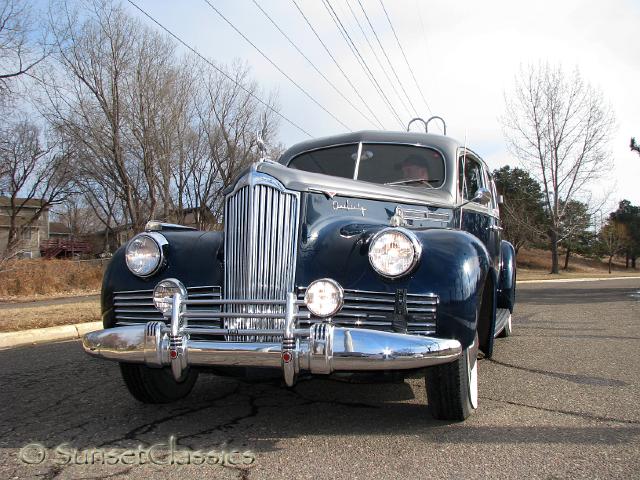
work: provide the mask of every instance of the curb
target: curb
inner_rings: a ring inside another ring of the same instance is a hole
[[[550,279],[528,280],[517,280],[515,284],[540,283],[560,283],[583,282],[605,281],[610,280],[631,280],[635,279],[640,281],[640,276],[627,276],[625,277],[608,277],[586,278],[559,279]]]
[[[0,349],[50,342],[65,340],[79,339],[85,334],[102,328],[102,322],[98,321],[71,325],[56,326],[52,327],[0,333]]]

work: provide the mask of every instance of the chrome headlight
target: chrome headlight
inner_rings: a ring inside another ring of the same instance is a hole
[[[180,293],[183,299],[187,299],[187,289],[179,280],[171,278],[163,280],[156,285],[153,292],[153,302],[155,307],[165,316],[170,316],[172,311],[172,304],[173,298],[176,293]]]
[[[306,291],[304,300],[308,309],[313,315],[324,318],[333,316],[343,307],[344,295],[342,287],[335,281],[331,279],[325,278],[313,282],[309,285]]]
[[[126,262],[127,266],[131,272],[140,277],[148,277],[157,272],[164,262],[163,247],[168,244],[164,236],[158,233],[143,233],[133,238],[126,247]]]
[[[385,228],[374,235],[370,242],[369,253],[369,257],[370,263],[374,270],[385,277],[394,278],[410,273],[417,264],[421,256],[421,245],[416,236],[411,232],[402,228]]]

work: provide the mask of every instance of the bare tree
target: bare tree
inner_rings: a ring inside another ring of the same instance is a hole
[[[118,5],[108,0],[89,0],[80,14],[75,14],[64,1],[52,17],[52,27],[57,45],[56,57],[63,68],[46,83],[48,117],[72,143],[77,153],[74,159],[77,174],[76,181],[107,231],[113,226],[124,224],[139,231],[150,218],[174,221],[183,221],[187,211],[194,214],[198,228],[213,228],[221,218],[222,192],[240,170],[256,159],[256,132],[260,132],[267,143],[274,143],[277,122],[271,111],[252,97],[259,89],[245,65],[237,63],[228,68],[232,82],[192,56],[178,57],[172,40],[144,26]],[[270,103],[275,102],[275,94],[271,94]]]
[[[612,273],[612,261],[614,256],[620,253],[628,239],[628,234],[627,227],[623,224],[617,221],[611,220],[602,228],[599,235],[602,249],[604,253],[608,256],[608,273]]]
[[[29,2],[24,0],[0,0],[0,95],[4,96],[13,90],[13,82],[19,78],[32,75],[35,67],[39,64],[48,56],[49,50],[47,43],[47,34]]]
[[[149,216],[149,187],[148,176],[132,154],[127,93],[137,61],[135,46],[145,29],[141,24],[126,13],[120,6],[97,0],[89,4],[83,21],[63,4],[54,20],[53,27],[57,47],[56,56],[64,69],[62,78],[50,83],[56,87],[48,89],[50,104],[50,117],[78,147],[83,153],[80,157],[79,174],[107,184],[109,190],[116,192],[128,222],[136,229],[141,229]]]
[[[259,104],[249,92],[255,95],[258,91],[257,83],[249,79],[249,70],[247,66],[237,62],[226,69],[236,82],[227,81],[222,75],[203,68],[200,79],[203,87],[195,101],[199,129],[195,137],[198,144],[189,160],[186,194],[188,207],[200,209],[203,226],[206,222],[204,212],[211,212],[219,224],[222,219],[222,192],[242,169],[258,159],[257,144],[257,132],[269,145],[273,141],[278,125],[277,120],[267,108]],[[275,104],[275,94],[271,93],[269,101],[271,105]]]
[[[548,220],[548,237],[552,258],[552,273],[558,273],[558,246],[563,237],[563,227],[566,223],[567,209],[572,200],[582,199],[590,183],[600,177],[610,165],[610,155],[607,149],[608,140],[614,125],[613,114],[604,101],[601,93],[584,82],[577,70],[572,75],[566,75],[560,67],[541,65],[522,70],[516,81],[515,89],[510,97],[506,97],[506,113],[501,119],[507,141],[513,153],[540,183],[542,187],[545,210]]]
[[[70,160],[72,153],[69,146],[65,141],[50,134],[48,141],[44,140],[39,128],[29,121],[20,120],[0,129],[0,164],[5,166],[1,183],[2,189],[1,194],[7,197],[9,226],[5,256],[11,256],[18,250],[21,230],[29,228],[38,221],[42,214],[53,205],[64,200],[72,193]],[[35,206],[38,208],[26,208]]]

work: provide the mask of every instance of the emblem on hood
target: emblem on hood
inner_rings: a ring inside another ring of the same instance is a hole
[[[365,212],[368,211],[366,207],[362,206],[358,203],[354,204],[350,203],[349,200],[345,200],[345,202],[341,204],[338,200],[332,202],[332,206],[333,210],[344,210],[351,211],[353,210],[360,211],[363,217],[365,216]]]

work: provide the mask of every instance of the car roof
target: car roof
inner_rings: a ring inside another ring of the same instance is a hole
[[[300,154],[305,152],[328,147],[346,144],[363,142],[366,143],[387,143],[408,144],[433,147],[449,155],[454,155],[457,148],[461,146],[459,142],[451,137],[441,135],[415,132],[393,131],[381,131],[367,130],[318,138],[298,143],[292,146],[283,153],[277,162],[286,165],[295,157]]]

